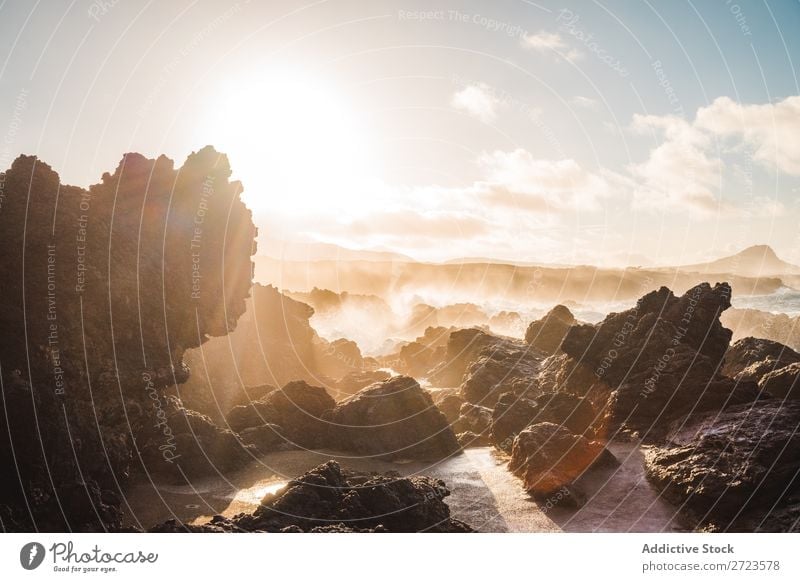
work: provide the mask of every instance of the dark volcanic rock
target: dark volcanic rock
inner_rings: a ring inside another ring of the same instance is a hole
[[[512,390],[519,395],[538,389],[537,378],[544,355],[523,342],[499,338],[495,338],[493,342],[482,349],[476,355],[476,359],[467,367],[461,387],[460,394],[465,401],[492,408],[501,394]]]
[[[478,354],[482,349],[495,343],[498,338],[479,329],[471,328],[454,331],[449,335],[443,362],[430,373],[429,378],[432,385],[442,387],[453,387],[460,386],[468,366],[476,359]]]
[[[586,471],[593,467],[618,465],[615,458],[602,444],[574,434],[562,426],[546,422],[542,422],[530,426],[520,432],[514,440],[509,468],[513,473],[522,479],[527,492],[538,499],[546,499],[566,490],[570,493],[566,496],[572,504],[580,505],[586,496],[574,486],[574,482]]]
[[[444,389],[433,394],[433,399],[435,404],[445,416],[449,423],[453,423],[457,421],[460,415],[461,406],[464,404],[464,400],[460,397],[455,389]]]
[[[774,341],[752,337],[748,337],[737,341],[726,352],[722,373],[737,380],[759,382],[764,375],[770,372],[776,371],[788,365],[800,362],[800,355],[789,347]]]
[[[664,497],[681,506],[699,525],[721,530],[748,530],[792,506],[785,502],[798,493],[800,464],[800,402],[782,403],[775,399],[730,408],[720,413],[697,414],[676,423],[666,445],[652,448],[645,452],[647,478],[660,489]]]
[[[460,409],[459,413],[459,417],[453,425],[453,429],[456,433],[467,432],[471,432],[480,435],[488,432],[491,426],[492,420],[492,410],[486,407],[481,406],[468,403],[464,403]]]
[[[339,403],[329,416],[331,444],[336,448],[361,454],[386,458],[435,460],[447,457],[459,450],[458,443],[445,417],[434,404],[429,393],[421,388],[413,378],[398,376],[384,382],[368,387],[351,397]]]
[[[582,435],[590,434],[592,426],[596,419],[596,412],[587,398],[560,392],[546,392],[532,398],[520,397],[512,393],[502,394],[493,411],[491,431],[492,441],[498,448],[510,452],[515,436],[529,425],[541,422],[548,422],[558,425],[562,425],[575,434]]]
[[[773,397],[781,399],[800,399],[800,363],[794,363],[764,375],[759,383],[759,387]]]
[[[712,287],[704,282],[677,298],[665,287],[641,297],[634,308],[621,313],[613,313],[597,325],[578,325],[571,327],[560,347],[570,358],[589,368],[612,391],[608,399],[607,412],[608,427],[611,431],[621,428],[644,432],[647,438],[653,437],[671,420],[693,411],[719,410],[727,406],[750,402],[758,398],[758,388],[754,383],[736,382],[722,375],[718,371],[731,337],[731,331],[723,328],[719,321],[720,313],[730,306],[730,287],[723,283]]]
[[[118,529],[120,490],[130,472],[142,469],[133,444],[156,438],[171,456],[185,454],[177,446],[177,428],[169,427],[164,392],[168,386],[186,381],[190,371],[183,361],[184,352],[213,337],[229,334],[242,314],[251,284],[255,229],[250,213],[240,200],[241,184],[229,181],[231,171],[226,157],[209,147],[191,154],[179,170],[166,156],[151,160],[133,152],[125,155],[117,169],[88,190],[64,185],[50,167],[34,157],[20,156],[4,175],[0,226],[2,295],[0,299],[0,352],[5,397],[0,406],[0,468],[6,476],[0,487],[0,510],[17,529],[50,531]]]
[[[323,387],[311,386],[303,381],[294,381],[278,390],[271,392],[263,398],[248,405],[236,407],[228,414],[228,422],[233,430],[240,432],[247,428],[257,427],[270,424],[280,427],[279,433],[287,443],[305,448],[325,446],[328,424],[323,418],[336,404],[334,400]]]
[[[533,322],[528,326],[525,336],[525,341],[529,344],[538,349],[549,354],[552,354],[558,351],[563,339],[570,327],[576,323],[575,318],[568,308],[562,305],[557,305],[541,319]]]
[[[374,475],[370,476],[346,474],[335,461],[329,461],[292,481],[283,489],[267,496],[252,514],[240,514],[230,520],[217,516],[208,525],[196,526],[179,524],[171,520],[151,530],[158,532],[196,531],[209,533],[220,532],[347,532],[382,531],[400,533],[425,532],[470,532],[469,526],[451,517],[449,508],[444,500],[450,493],[443,481],[422,476],[406,478]]]
[[[462,448],[473,447],[481,447],[492,445],[490,437],[486,432],[479,434],[477,434],[471,431],[467,431],[457,434],[457,440]]]

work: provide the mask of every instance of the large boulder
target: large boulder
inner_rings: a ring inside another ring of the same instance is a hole
[[[646,474],[649,480],[662,491],[662,496],[680,506],[698,525],[723,530],[747,529],[742,523],[762,523],[774,513],[785,507],[785,501],[798,493],[800,464],[800,402],[782,403],[776,400],[736,406],[719,413],[701,413],[677,421],[664,445],[651,448],[645,451]]]
[[[337,381],[329,386],[331,392],[336,399],[341,399],[356,393],[367,386],[387,380],[391,377],[390,373],[383,370],[376,369],[374,370],[359,370],[350,372]]]
[[[777,370],[766,373],[761,379],[759,383],[759,388],[771,396],[781,399],[800,399],[800,363],[794,363]]]
[[[433,403],[431,396],[412,377],[398,376],[366,388],[355,395],[339,403],[328,416],[330,424],[330,442],[332,447],[364,455],[392,459],[415,459],[432,460],[444,458],[458,452],[459,446],[446,418]]]
[[[195,531],[200,532],[384,532],[403,533],[426,532],[469,532],[472,528],[450,516],[450,510],[443,499],[451,494],[443,481],[423,476],[401,477],[394,475],[370,475],[343,471],[336,461],[328,461],[290,482],[285,488],[265,497],[258,508],[251,514],[241,514],[229,520],[217,515],[208,525],[196,526],[169,521],[150,530],[157,532]]]
[[[770,372],[776,371],[788,365],[800,362],[800,354],[780,343],[770,340],[752,337],[746,337],[735,342],[726,353],[722,370],[723,374],[737,380],[759,382],[764,375]]]
[[[229,412],[227,419],[230,427],[239,433],[245,429],[267,425],[274,425],[287,444],[308,448],[323,447],[327,442],[328,423],[323,417],[337,404],[324,388],[310,385],[302,380],[289,383],[282,388],[271,392],[261,399],[246,405],[235,407]]]
[[[525,342],[546,353],[552,354],[558,351],[562,341],[570,327],[576,323],[576,319],[568,308],[562,305],[557,305],[541,319],[532,322],[528,327],[525,336]]]
[[[579,506],[585,498],[585,494],[575,485],[575,481],[585,472],[593,467],[610,466],[618,464],[613,455],[600,443],[572,433],[562,426],[547,422],[543,422],[529,426],[517,435],[513,443],[509,469],[522,480],[526,491],[532,496],[538,499],[547,499],[561,492],[568,491],[566,498]]]
[[[753,382],[737,382],[720,374],[719,369],[730,342],[731,332],[720,325],[719,315],[730,306],[731,287],[724,282],[712,287],[706,282],[689,290],[679,298],[664,286],[642,297],[632,309],[619,313],[612,313],[597,325],[576,325],[570,328],[560,348],[571,358],[592,371],[611,391],[606,409],[608,427],[612,432],[621,428],[641,433],[645,438],[654,438],[672,420],[693,411],[716,410],[758,399],[759,389]]]
[[[482,406],[493,407],[501,394],[512,391],[518,394],[524,394],[538,389],[537,378],[544,355],[523,342],[507,339],[496,338],[493,342],[477,352],[475,360],[467,366],[461,386],[460,394],[464,400]]]
[[[233,330],[244,311],[252,280],[255,229],[250,212],[240,200],[241,184],[230,180],[231,172],[227,157],[208,146],[190,155],[181,168],[163,155],[153,160],[132,152],[124,155],[118,167],[87,190],[62,184],[57,173],[35,156],[19,156],[1,179],[3,192],[0,216],[0,275],[4,286],[0,301],[0,353],[5,398],[0,403],[0,470],[9,477],[0,484],[0,510],[17,529],[48,531],[112,530],[119,527],[121,489],[130,473],[144,470],[135,444],[158,438],[166,455],[185,455],[176,445],[177,427],[165,435],[169,405],[164,401],[167,387],[187,381],[189,369],[184,360],[185,351]]]
[[[563,392],[553,392],[541,393],[532,399],[509,392],[501,396],[493,411],[491,429],[492,442],[500,449],[509,452],[517,434],[531,424],[547,422],[563,426],[573,433],[580,435],[588,435],[592,432],[591,428],[596,419],[596,412],[588,399]]]

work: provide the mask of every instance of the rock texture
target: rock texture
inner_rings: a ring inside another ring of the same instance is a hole
[[[796,400],[800,399],[800,363],[794,363],[774,371],[766,373],[761,379],[759,383],[759,387],[771,396],[780,399],[792,399]]]
[[[310,385],[303,381],[294,381],[278,390],[272,391],[263,398],[250,404],[234,407],[227,416],[228,423],[233,430],[240,432],[246,429],[270,425],[287,445],[309,448],[323,447],[327,442],[328,423],[323,417],[337,404],[324,388]]]
[[[557,305],[541,319],[533,322],[528,326],[525,336],[525,341],[537,349],[552,355],[559,350],[562,341],[570,327],[577,322],[570,310],[566,307],[562,305]]]
[[[592,436],[592,427],[597,419],[597,414],[588,399],[563,392],[548,392],[540,394],[534,398],[521,397],[509,392],[501,396],[493,411],[491,429],[492,442],[502,450],[510,452],[516,435],[529,425],[541,422],[549,422],[561,426],[578,435]]]
[[[696,414],[675,424],[665,445],[652,448],[646,452],[646,473],[649,480],[662,490],[662,494],[689,514],[699,526],[717,530],[796,529],[800,506],[797,502],[800,464],[800,402],[783,403],[775,400],[734,407],[720,413]],[[790,521],[780,524],[787,511],[796,514],[794,524]]]
[[[752,401],[759,397],[755,383],[737,382],[720,374],[719,369],[730,342],[731,332],[720,325],[719,315],[730,306],[731,287],[724,283],[714,286],[704,283],[689,290],[678,298],[668,288],[663,287],[642,297],[632,309],[610,315],[598,325],[578,325],[571,327],[560,347],[572,360],[589,369],[611,390],[607,405],[607,422],[610,430],[622,428],[640,432],[649,437],[655,435],[671,420],[693,411],[718,410],[728,406]]]
[[[583,473],[593,467],[614,465],[618,462],[602,444],[571,433],[568,429],[552,423],[542,422],[527,427],[514,438],[509,469],[523,480],[524,487],[529,494],[538,499],[547,499],[565,489],[570,493],[566,497],[571,503],[579,505],[586,496],[573,484]]]
[[[727,350],[722,370],[723,374],[737,380],[759,382],[764,375],[770,372],[776,371],[788,365],[800,362],[800,355],[789,347],[774,341],[751,337],[747,337],[737,341]]]
[[[443,481],[423,476],[409,477],[356,474],[343,471],[337,462],[329,461],[290,482],[285,488],[266,497],[252,514],[241,514],[230,520],[217,515],[208,525],[196,526],[179,524],[172,520],[153,529],[157,532],[175,532],[186,531],[214,533],[219,532],[388,532],[401,533],[424,532],[470,532],[469,526],[451,517],[449,508],[444,500],[450,493]]]
[[[398,376],[379,384],[376,384],[339,403],[328,415],[330,426],[330,447],[365,455],[389,459],[414,459],[433,460],[445,458],[459,451],[459,446],[446,418],[433,403],[431,396],[412,377]]]
[[[191,458],[177,447],[177,428],[171,426],[164,391],[169,385],[185,382],[190,372],[183,359],[186,350],[200,345],[210,337],[228,335],[243,312],[251,284],[255,229],[249,211],[240,200],[241,184],[229,181],[231,171],[226,157],[209,147],[191,154],[180,169],[164,156],[152,160],[135,153],[126,154],[115,171],[87,190],[61,184],[58,174],[36,157],[20,156],[2,177],[2,208],[0,212],[0,277],[4,282],[0,305],[0,357],[5,397],[0,407],[0,465],[6,477],[0,486],[0,506],[5,528],[46,531],[118,529],[120,489],[131,470],[143,470],[135,443],[156,438],[165,452],[157,463],[179,464]]]

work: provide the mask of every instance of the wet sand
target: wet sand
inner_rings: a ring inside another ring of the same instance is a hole
[[[153,485],[146,481],[136,483],[128,489],[126,522],[146,528],[173,517],[185,522],[203,523],[215,514],[229,516],[254,510],[264,495],[280,488],[290,479],[330,459],[337,459],[343,467],[359,471],[396,472],[405,475],[423,474],[442,479],[452,491],[447,500],[452,516],[483,532],[588,532],[597,531],[626,532],[687,531],[674,514],[674,508],[662,500],[644,478],[639,445],[632,443],[610,443],[609,448],[621,463],[620,467],[588,473],[581,478],[583,488],[589,494],[586,505],[577,510],[561,506],[555,498],[551,503],[533,501],[523,490],[520,480],[507,471],[506,460],[490,447],[469,448],[465,453],[435,464],[414,462],[394,463],[321,451],[284,451],[267,454],[249,467],[227,479],[213,478],[192,481],[191,485]]]

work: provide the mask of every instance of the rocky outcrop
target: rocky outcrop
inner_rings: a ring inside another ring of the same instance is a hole
[[[461,407],[464,403],[463,399],[458,395],[458,389],[443,389],[436,392],[432,396],[435,404],[445,416],[449,423],[455,423],[460,415],[460,411]]]
[[[464,403],[459,410],[459,417],[452,426],[455,433],[470,432],[479,435],[488,434],[492,423],[492,410],[486,407],[481,406],[468,403]]]
[[[557,305],[541,319],[532,322],[528,327],[525,336],[526,343],[548,354],[553,354],[559,350],[561,343],[570,327],[576,323],[576,319],[568,308],[562,305]]]
[[[639,432],[651,439],[671,420],[693,411],[719,410],[725,407],[752,401],[759,397],[758,387],[753,383],[737,382],[720,374],[718,370],[729,345],[731,332],[720,325],[719,315],[730,306],[730,287],[723,283],[712,287],[704,282],[677,298],[669,289],[663,287],[642,297],[632,309],[610,315],[598,325],[577,325],[570,328],[561,345],[562,350],[585,370],[589,369],[610,391],[606,411],[607,426],[612,431],[621,428]]]
[[[433,460],[445,458],[459,451],[459,446],[446,418],[433,403],[431,396],[412,377],[398,376],[379,384],[372,385],[338,404],[327,417],[330,423],[329,447],[365,455],[389,459],[412,459]]]
[[[516,435],[532,423],[547,422],[562,426],[574,434],[589,436],[593,434],[592,427],[597,419],[595,410],[588,399],[563,392],[550,392],[542,393],[532,398],[517,395],[511,392],[501,395],[492,413],[491,433],[492,441],[499,449],[510,452]]]
[[[774,529],[775,520],[794,504],[797,516],[797,499],[791,499],[798,494],[800,461],[800,402],[783,403],[774,400],[733,407],[720,413],[697,414],[676,422],[665,445],[651,448],[645,454],[647,478],[662,491],[663,496],[682,508],[699,526],[718,530],[753,531],[766,525],[766,529]]]
[[[311,448],[324,446],[327,442],[328,423],[323,417],[336,405],[335,401],[324,388],[310,385],[303,381],[288,382],[283,388],[271,392],[261,399],[246,405],[235,407],[228,413],[227,420],[231,428],[240,433],[246,429],[272,425],[271,431],[276,431],[287,445]]]
[[[115,171],[87,190],[61,184],[58,174],[36,157],[20,156],[2,178],[3,197],[0,215],[0,276],[4,282],[0,305],[0,346],[4,391],[0,414],[0,466],[7,477],[0,486],[0,510],[17,529],[48,531],[102,530],[119,528],[121,487],[130,471],[142,470],[136,444],[154,438],[167,456],[185,455],[177,446],[177,430],[169,425],[165,388],[186,381],[190,372],[183,359],[186,350],[200,345],[210,337],[228,335],[244,312],[251,281],[255,230],[250,213],[240,200],[241,184],[229,181],[231,171],[226,157],[209,147],[191,154],[180,169],[164,156],[152,160],[135,153],[126,154]]]
[[[336,399],[340,399],[345,398],[356,393],[367,386],[387,380],[391,377],[390,373],[383,370],[363,370],[351,372],[329,386],[330,391]]]
[[[524,394],[537,389],[537,377],[540,370],[540,365],[544,357],[542,353],[519,341],[494,337],[492,342],[478,351],[474,360],[467,366],[461,386],[460,394],[464,400],[481,406],[493,407],[500,395],[510,390],[518,394]]]
[[[726,352],[722,373],[727,376],[741,381],[759,382],[764,375],[770,372],[776,371],[788,365],[800,362],[800,355],[789,347],[774,341],[752,337],[748,337],[737,341]]]
[[[733,331],[733,338],[738,340],[748,337],[764,338],[786,345],[797,351],[800,351],[800,316],[790,316],[785,313],[774,313],[752,309],[739,309],[733,308],[726,311],[721,318],[722,323]]]
[[[761,379],[759,383],[760,389],[773,397],[781,399],[791,399],[795,400],[800,399],[800,363],[794,363],[774,371],[766,373]]]
[[[513,443],[509,469],[522,480],[526,491],[536,499],[547,499],[567,490],[565,498],[575,505],[581,505],[586,495],[575,485],[575,481],[585,472],[592,468],[619,464],[615,458],[602,444],[574,434],[562,426],[547,422],[543,422],[529,426],[517,435]]]
[[[474,328],[453,331],[448,338],[443,361],[430,373],[428,378],[432,385],[439,387],[453,387],[460,386],[465,373],[468,367],[476,358],[480,351],[496,342],[498,338],[482,330]]]
[[[172,520],[150,530],[157,532],[285,532],[385,532],[402,533],[425,532],[469,532],[472,528],[451,517],[449,508],[443,500],[451,494],[443,481],[423,476],[406,477],[345,472],[336,461],[328,461],[292,481],[283,489],[264,498],[258,508],[251,514],[241,514],[230,520],[217,515],[209,524],[199,526],[180,524]]]

